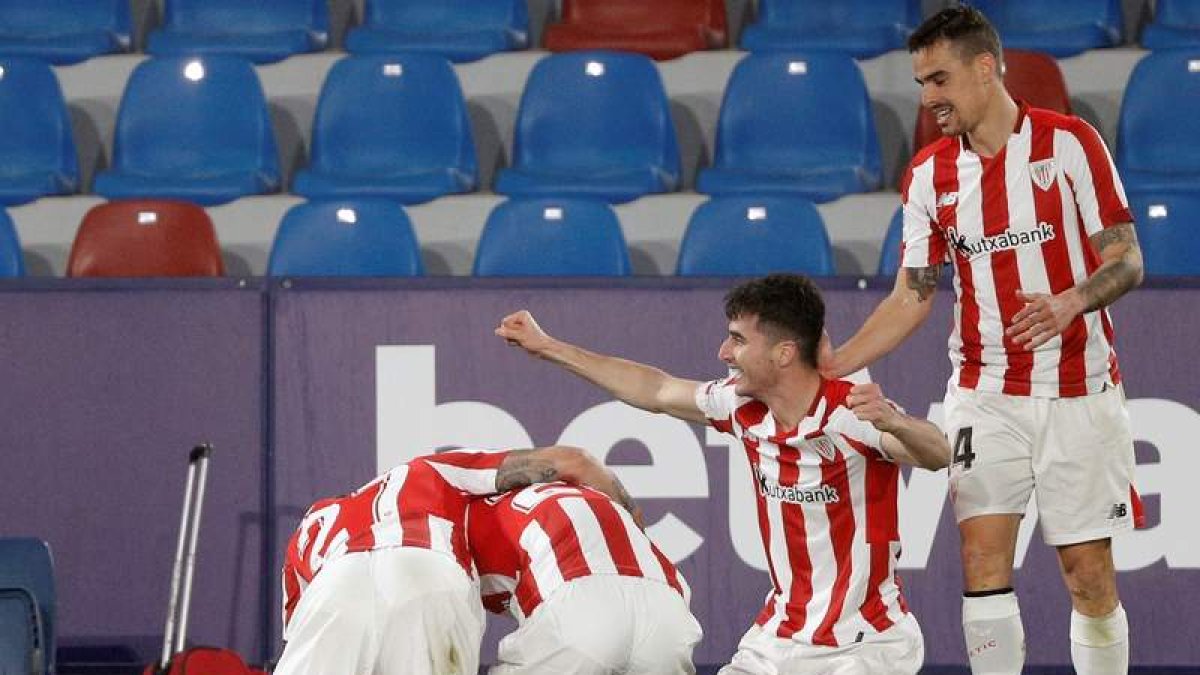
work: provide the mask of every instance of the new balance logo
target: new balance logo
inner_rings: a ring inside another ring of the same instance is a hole
[[[1126,503],[1118,503],[1113,505],[1113,506],[1107,519],[1118,519],[1125,518],[1128,512]]]

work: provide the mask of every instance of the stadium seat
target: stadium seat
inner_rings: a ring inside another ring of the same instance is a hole
[[[680,246],[677,274],[681,276],[750,276],[779,272],[795,272],[818,276],[832,276],[834,272],[832,248],[822,219],[815,206],[808,200],[786,197],[729,197],[712,199],[700,205],[692,215]]]
[[[0,55],[36,57],[56,65],[72,64],[102,54],[125,52],[130,49],[132,26],[130,11],[130,0],[0,0]]]
[[[346,49],[353,54],[391,54],[399,51],[433,53],[457,62],[473,61],[496,52],[524,49],[529,46],[529,21],[526,0],[366,0],[364,24],[350,31],[346,39]]]
[[[639,53],[658,60],[672,59],[691,52],[724,47],[727,42],[726,10],[724,0],[658,0],[654,3],[643,0],[562,0],[561,21],[547,26],[543,42],[550,51],[561,51],[607,49]]]
[[[600,201],[576,199],[538,199],[534,200],[509,200],[498,205],[489,215],[477,246],[473,272],[477,276],[625,276],[631,273],[631,265],[625,240],[617,216],[610,206]]]
[[[352,57],[337,62],[325,79],[314,120],[310,167],[297,173],[291,191],[310,198],[382,197],[408,204],[419,203],[447,194],[473,191],[477,183],[477,162],[467,109],[453,67],[440,56],[422,54],[409,54],[392,56]]]
[[[152,58],[139,64],[129,78],[118,110],[111,168],[96,175],[93,191],[111,199],[134,198],[178,199],[208,205],[224,203],[241,196],[278,191],[280,174],[275,140],[264,96],[253,66],[247,61],[229,56]]]
[[[1138,62],[1131,75],[1124,93],[1119,117],[1116,162],[1126,189],[1131,192],[1152,193],[1177,192],[1194,192],[1200,189],[1200,137],[1195,133],[1196,111],[1200,109],[1200,52],[1164,51],[1151,53]]]
[[[1004,53],[1005,67],[1004,81],[1007,89],[1014,98],[1024,101],[1034,107],[1048,109],[1067,114],[1073,114],[1064,78],[1055,58],[1045,53],[1005,49]],[[914,152],[941,137],[941,133],[931,112],[920,106],[914,136]]]
[[[41,621],[36,602],[30,593],[25,588],[6,588],[0,585],[0,673],[24,674],[33,673],[40,675],[46,672],[43,664],[44,654],[40,633]]]
[[[1142,46],[1151,50],[1174,49],[1190,49],[1194,51],[1200,49],[1200,3],[1196,0],[1156,0],[1154,7],[1154,19],[1144,27],[1142,35]]]
[[[274,62],[295,54],[323,50],[328,43],[329,17],[327,0],[221,0],[166,0],[162,26],[149,33],[147,51],[156,56],[207,55],[221,54],[249,59],[257,63]]]
[[[846,54],[828,53],[749,55],[734,70],[727,85],[719,117],[713,166],[700,172],[696,190],[713,195],[741,194],[795,196],[823,203],[846,194],[876,190],[881,184],[881,157],[872,110],[865,83],[856,63]]]
[[[6,210],[0,207],[0,278],[24,277],[24,268],[23,255],[19,239],[13,223]]]
[[[895,276],[900,265],[903,234],[903,211],[902,207],[896,210],[890,222],[882,244],[881,253],[877,274],[883,276]]]
[[[1121,0],[1055,0],[1051,3],[1044,0],[977,0],[973,5],[986,15],[999,32],[1003,45],[1008,48],[1045,52],[1059,58],[1071,56],[1089,49],[1111,47],[1121,44],[1123,23]]]
[[[97,205],[86,213],[78,230],[68,258],[66,277],[169,277],[220,276],[224,273],[221,253],[211,220],[200,206],[185,202],[146,200],[131,200]]]
[[[0,665],[0,672],[25,673],[33,672],[51,674],[55,672],[56,622],[56,595],[53,560],[48,544],[40,539],[29,537],[0,537],[0,589],[21,589],[24,593],[9,594],[0,613],[4,615],[0,622],[6,624],[15,617],[21,617],[14,605],[23,607],[27,618],[30,611],[28,601],[22,597],[26,592],[34,602],[36,611],[32,622],[26,624],[26,631],[35,633],[34,645],[40,653],[36,655],[41,667],[35,670],[30,668],[27,661],[25,667],[18,670],[8,670]],[[0,645],[4,644],[5,638],[0,637]],[[10,623],[4,629],[13,628]]]
[[[3,132],[0,136],[0,204],[13,205],[24,203],[46,195],[68,194],[77,191],[79,179],[78,163],[69,114],[58,82],[50,66],[39,60],[27,57],[0,57],[0,117],[3,121]]]
[[[813,50],[829,50],[845,52],[856,58],[867,59],[892,50],[904,48],[908,36],[921,21],[921,0],[860,0],[856,2],[814,2],[810,0],[759,0],[758,21],[745,27],[741,39],[741,47],[753,52]]]
[[[1197,223],[1200,223],[1200,191],[1189,194],[1130,194],[1130,204],[1134,218],[1146,273],[1150,275],[1200,276],[1200,237],[1196,236]]]
[[[512,196],[535,197],[551,196],[596,198],[614,203],[625,202],[650,193],[672,192],[679,186],[680,156],[666,93],[654,62],[642,55],[595,51],[554,54],[538,62],[529,76],[519,106],[514,137],[513,167],[499,171],[495,191]]]
[[[362,199],[304,203],[294,206],[284,215],[271,250],[267,272],[269,276],[342,276],[405,277],[423,275],[423,268],[419,246],[409,219],[401,206],[393,202],[379,199]]]

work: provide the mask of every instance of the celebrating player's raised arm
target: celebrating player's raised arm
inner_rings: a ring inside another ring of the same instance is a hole
[[[651,412],[664,413],[689,421],[702,422],[706,419],[695,403],[695,392],[700,383],[675,377],[655,367],[612,356],[598,354],[556,339],[545,333],[528,311],[522,310],[505,317],[494,333],[512,344],[523,348],[530,354],[557,364],[607,391],[616,398],[628,404]]]

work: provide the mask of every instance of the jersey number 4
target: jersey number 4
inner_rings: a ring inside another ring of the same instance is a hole
[[[972,439],[973,427],[964,427],[959,429],[953,446],[952,463],[956,465],[961,464],[964,469],[970,469],[976,455],[973,451],[972,446]]]

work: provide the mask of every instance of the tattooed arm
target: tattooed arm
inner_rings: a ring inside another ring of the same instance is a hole
[[[559,481],[588,486],[606,494],[620,504],[633,515],[638,524],[642,524],[640,510],[614,473],[582,449],[568,446],[550,446],[511,451],[498,469],[496,479],[496,488],[499,493],[523,488],[535,483]]]
[[[1025,293],[1018,294],[1026,304],[1014,317],[1012,326],[1005,331],[1018,343],[1031,351],[1064,331],[1078,315],[1106,307],[1142,281],[1143,275],[1142,257],[1133,223],[1124,223],[1104,229],[1090,238],[1091,244],[1103,262],[1089,277],[1076,286],[1056,295]]]
[[[937,286],[942,273],[942,265],[918,268],[900,268],[892,292],[884,299],[854,336],[835,351],[826,342],[819,360],[822,374],[828,377],[843,377],[858,370],[891,351],[920,326],[929,315]]]

